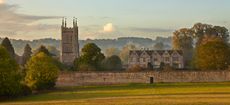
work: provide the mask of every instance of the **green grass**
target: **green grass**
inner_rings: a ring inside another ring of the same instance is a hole
[[[224,83],[175,83],[171,84],[167,83],[162,83],[150,85],[151,84],[128,84],[124,85],[102,86],[90,86],[68,87],[59,87],[55,90],[35,95],[25,97],[21,97],[16,99],[11,100],[7,100],[4,102],[0,103],[6,105],[6,104],[29,105],[33,104],[38,105],[80,105],[139,105],[145,104],[150,105],[230,105],[230,85],[229,81]]]

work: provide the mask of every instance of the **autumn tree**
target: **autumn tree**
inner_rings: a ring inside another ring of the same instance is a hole
[[[11,43],[10,41],[6,36],[5,40],[4,38],[1,44],[4,48],[5,46],[5,48],[8,52],[11,58],[15,59],[15,51],[12,44]]]
[[[54,59],[43,52],[40,52],[33,56],[32,57],[27,63],[26,66],[26,74],[25,81],[26,83],[31,89],[36,90],[41,90],[53,88],[58,77],[59,72],[59,68],[58,67],[55,63]]]
[[[185,66],[189,66],[191,62],[194,50],[193,49],[200,46],[201,45],[205,44],[212,40],[217,38],[221,41],[225,43],[227,43],[229,39],[229,34],[228,30],[224,27],[219,26],[215,26],[208,24],[197,23],[191,28],[183,28],[178,30],[173,33],[173,49],[178,50],[182,50],[184,53]]]
[[[206,39],[210,37],[210,38],[217,37],[215,38],[220,38],[222,41],[227,42],[228,42],[229,38],[228,40],[229,36],[229,33],[227,28],[219,26],[215,26],[208,24],[206,24],[198,23],[194,25],[191,29],[194,33],[194,36],[196,40],[196,46],[198,46],[203,43],[205,43],[203,39],[203,38],[207,38]]]
[[[131,43],[129,43],[125,45],[122,49],[119,55],[123,63],[123,64],[127,64],[128,63],[128,59],[130,50],[133,50],[137,48],[137,46]]]
[[[208,43],[203,44],[198,47],[197,47],[196,51],[195,62],[196,67],[203,70],[220,70],[228,68],[228,66],[230,63],[230,50],[229,45],[219,39],[214,39],[211,41],[206,42]]]
[[[193,33],[190,29],[184,28],[179,30],[178,30],[173,33],[173,49],[176,50],[182,50],[184,54],[184,58],[185,66],[188,66],[186,67],[190,66],[191,60],[192,62],[193,54]]]

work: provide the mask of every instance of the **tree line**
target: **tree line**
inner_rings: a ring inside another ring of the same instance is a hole
[[[172,43],[173,45],[173,49],[178,50],[182,50],[184,53],[184,60],[186,68],[192,69],[205,70],[222,70],[227,69],[230,64],[230,56],[229,37],[229,33],[227,28],[219,26],[215,26],[208,24],[196,23],[198,24],[196,24],[190,28],[182,28],[178,30],[176,30],[173,34],[173,39]]]
[[[33,53],[32,54],[31,48],[28,44],[25,46],[23,56],[19,60],[15,53],[12,45],[9,39],[5,38],[2,42],[0,46],[0,99],[8,98],[13,97],[32,94],[30,93],[35,92],[37,92],[43,90],[49,89],[54,87],[60,71],[59,61],[52,57],[52,54],[43,46],[42,46]]]

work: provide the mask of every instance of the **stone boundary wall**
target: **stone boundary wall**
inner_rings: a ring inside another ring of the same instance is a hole
[[[96,85],[104,85],[119,84],[138,83],[150,83],[150,79],[152,76],[154,83],[159,83],[166,82],[164,83],[183,82],[226,82],[230,81],[230,71],[171,71],[169,72],[141,72],[137,73],[121,72],[118,73],[114,72],[102,72],[96,73],[98,72],[87,73],[71,72],[61,73],[56,84],[58,86],[77,86]]]

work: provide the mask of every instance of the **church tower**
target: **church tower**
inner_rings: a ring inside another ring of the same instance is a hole
[[[79,58],[79,43],[78,38],[79,34],[77,20],[76,18],[73,18],[73,27],[67,27],[67,21],[66,23],[67,19],[65,18],[62,19],[61,34],[61,56],[60,58],[62,63],[68,65],[73,65],[74,60],[77,58]]]

